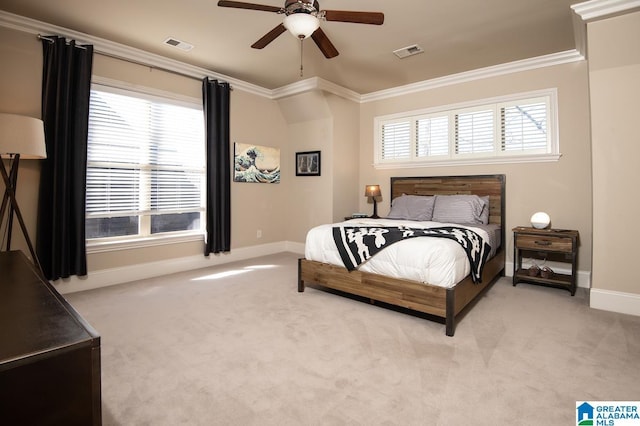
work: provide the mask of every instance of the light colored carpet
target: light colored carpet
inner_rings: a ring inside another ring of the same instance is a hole
[[[232,264],[67,295],[69,302],[101,333],[103,418],[105,425],[517,425],[536,424],[575,425],[575,401],[596,400],[640,400],[640,318],[589,309],[584,288],[573,297],[566,291],[524,284],[513,287],[509,278],[501,278],[458,323],[454,338],[445,336],[444,325],[308,287],[304,293],[297,293],[297,256],[289,252]]]

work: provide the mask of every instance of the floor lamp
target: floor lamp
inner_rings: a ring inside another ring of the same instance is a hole
[[[6,223],[6,251],[11,250],[11,241],[14,215],[17,220],[27,244],[34,263],[43,276],[42,268],[36,254],[23,219],[16,197],[16,191],[19,165],[20,159],[41,159],[46,158],[46,151],[43,121],[30,117],[12,114],[6,114],[0,113],[0,171],[5,188],[0,211],[0,226],[5,220],[5,215],[8,211]],[[5,166],[5,158],[9,164],[9,172]],[[3,251],[1,244],[0,251]]]

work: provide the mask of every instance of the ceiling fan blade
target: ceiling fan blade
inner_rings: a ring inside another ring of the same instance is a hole
[[[264,11],[271,12],[282,12],[283,10],[282,8],[273,6],[250,3],[231,1],[220,0],[218,3],[218,7],[224,7],[244,9]]]
[[[265,47],[274,40],[281,34],[287,30],[282,23],[281,23],[266,34],[252,45],[250,46],[255,49],[261,49]]]
[[[311,36],[314,41],[326,58],[330,59],[339,55],[339,53],[335,47],[320,27]]]
[[[328,10],[322,10],[325,14],[325,19],[328,21],[333,21],[368,24],[382,25],[384,21],[384,14],[380,12],[368,12],[350,11]]]

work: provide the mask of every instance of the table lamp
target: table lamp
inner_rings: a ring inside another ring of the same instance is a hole
[[[543,212],[535,212],[530,219],[532,227],[538,229],[544,229],[548,227],[550,223],[550,217],[547,213]]]
[[[381,192],[380,187],[379,185],[367,185],[365,188],[365,196],[368,197],[372,197],[374,206],[373,210],[373,214],[370,218],[380,218],[377,214],[377,202],[376,197],[381,196]]]

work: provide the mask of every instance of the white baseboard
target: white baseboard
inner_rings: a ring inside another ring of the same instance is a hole
[[[591,272],[578,270],[577,273],[577,286],[583,288],[591,288]],[[505,275],[511,277],[513,276],[513,262],[505,262]],[[553,268],[554,271],[560,273],[569,274],[571,270],[562,268],[554,265]]]
[[[596,309],[609,311],[631,315],[640,316],[640,295],[638,294],[620,292],[593,288],[590,292],[590,307]]]
[[[53,282],[54,286],[61,294],[65,294],[104,287],[118,284],[180,272],[204,268],[208,267],[287,251],[304,254],[304,244],[283,241],[274,243],[235,249],[228,253],[216,255],[212,254],[208,257],[198,255],[173,259],[169,261],[165,260],[89,272],[88,276],[82,277],[75,276]]]
[[[591,272],[578,270],[577,277],[577,283],[578,287],[590,289],[589,304],[591,308],[632,315],[640,316],[640,295],[631,293],[627,293],[591,288]],[[506,267],[505,276],[513,277],[513,262],[506,262]],[[564,270],[554,265],[553,269],[557,272],[562,273],[571,273],[568,269]]]
[[[289,242],[285,242],[286,251],[295,253],[299,254],[303,256],[305,252],[305,244],[303,243]]]
[[[53,284],[60,293],[64,294],[93,289],[180,272],[199,269],[253,258],[283,252],[291,252],[304,255],[304,243],[285,241],[236,249],[228,253],[206,257],[198,255],[174,259],[170,261],[162,261],[139,264],[90,272],[87,277],[73,277],[56,281]],[[598,309],[640,316],[640,295],[597,289],[591,289],[590,296],[590,307]],[[578,287],[591,288],[591,271],[578,271]],[[513,262],[506,262],[505,275],[511,277],[513,272]],[[569,271],[556,268],[557,272],[568,273]]]

